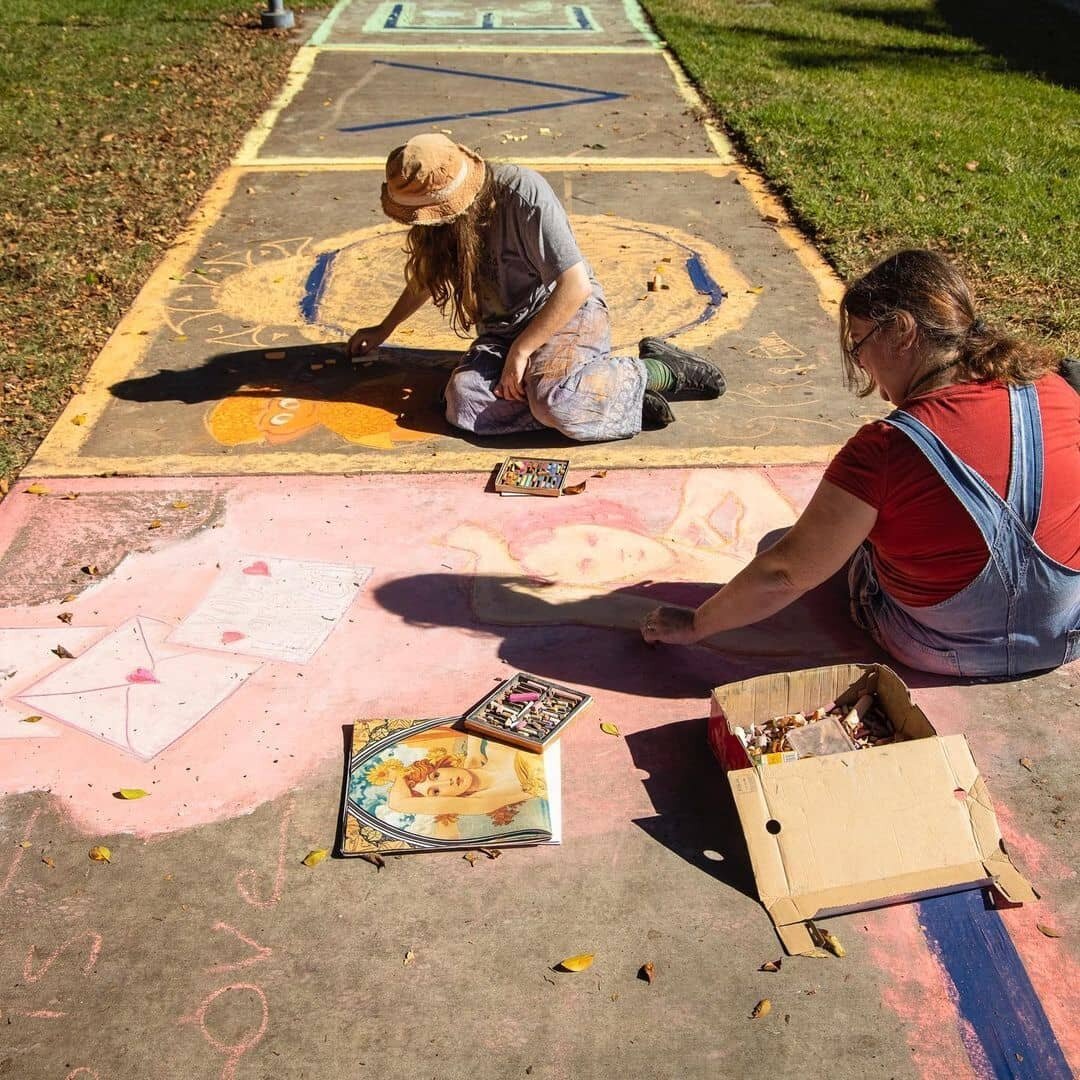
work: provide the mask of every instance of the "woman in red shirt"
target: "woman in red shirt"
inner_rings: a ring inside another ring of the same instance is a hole
[[[958,675],[1008,675],[1054,667],[1080,656],[1080,397],[1058,373],[1053,354],[993,331],[976,317],[969,287],[941,255],[914,249],[889,257],[849,287],[841,304],[840,331],[847,384],[864,397],[875,391],[898,407],[889,417],[862,427],[833,459],[809,505],[789,532],[695,611],[665,606],[652,611],[641,626],[645,640],[685,644],[759,620],[778,611],[849,563],[853,617],[882,647],[913,668]]]

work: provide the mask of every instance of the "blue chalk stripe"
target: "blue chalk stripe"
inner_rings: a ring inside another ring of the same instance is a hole
[[[972,1027],[997,1080],[1071,1080],[1073,1075],[1021,960],[998,912],[988,907],[981,890],[970,890],[921,901],[918,905],[918,917],[929,946],[945,968],[956,989],[958,1012]]]
[[[324,292],[332,265],[339,252],[336,250],[319,254],[306,280],[304,292],[299,304],[300,312],[306,323],[311,324],[315,322],[319,305]]]

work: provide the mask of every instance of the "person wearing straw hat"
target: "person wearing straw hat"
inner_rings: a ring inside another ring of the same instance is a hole
[[[675,419],[668,400],[675,397],[717,398],[725,391],[724,375],[714,364],[653,337],[641,340],[638,357],[611,355],[610,320],[602,289],[578,247],[565,211],[547,182],[533,170],[510,164],[488,165],[478,154],[440,134],[421,134],[389,154],[381,198],[385,214],[410,227],[406,243],[405,288],[382,323],[358,329],[347,344],[350,357],[371,353],[426,303],[433,302],[461,336],[477,335],[451,376],[445,394],[447,420],[456,427],[485,437],[550,428],[581,442],[630,438],[644,427],[663,427]]]

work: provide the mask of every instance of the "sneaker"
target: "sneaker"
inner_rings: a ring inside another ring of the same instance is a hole
[[[676,383],[665,395],[690,394],[706,398],[717,398],[725,392],[727,384],[720,368],[698,355],[682,350],[659,338],[645,337],[639,343],[639,357],[661,360],[671,371]]]
[[[642,427],[648,429],[656,429],[665,427],[674,421],[675,417],[666,400],[657,391],[645,390],[642,407]]]

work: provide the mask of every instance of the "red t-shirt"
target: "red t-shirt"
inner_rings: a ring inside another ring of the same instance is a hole
[[[864,425],[844,446],[825,471],[825,479],[879,510],[877,520],[870,534],[878,580],[887,593],[907,605],[926,606],[949,598],[976,578],[988,560],[988,550],[973,520],[924,456],[904,433],[881,421]],[[1049,557],[1073,569],[1080,569],[1080,396],[1059,376],[1051,373],[1035,383],[1043,427],[1044,457],[1043,494],[1034,540]],[[905,410],[927,425],[962,460],[972,467],[1004,498],[1010,466],[1011,438],[1008,391],[1000,382],[958,384],[920,394],[905,403]]]

